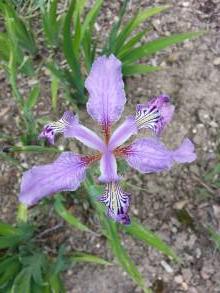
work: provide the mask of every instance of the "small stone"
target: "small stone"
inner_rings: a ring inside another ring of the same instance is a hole
[[[219,127],[217,122],[213,121],[212,120],[209,124],[210,126],[214,128],[218,128]]]
[[[170,265],[166,262],[162,260],[161,262],[161,266],[164,268],[167,273],[173,273],[173,270]]]
[[[189,7],[190,3],[188,2],[183,2],[182,5],[184,7]]]
[[[213,62],[214,65],[220,65],[220,57],[218,57],[214,59]]]
[[[184,208],[184,207],[188,202],[188,200],[183,200],[179,201],[174,204],[174,208],[178,210],[180,210]]]
[[[183,290],[186,291],[188,290],[188,286],[186,282],[182,282],[182,284],[181,285]]]
[[[183,283],[183,279],[182,275],[178,275],[174,277],[174,281],[178,284],[182,284]]]
[[[196,251],[196,257],[197,259],[200,258],[202,253],[201,254],[201,249],[200,248],[196,248],[195,253]]]

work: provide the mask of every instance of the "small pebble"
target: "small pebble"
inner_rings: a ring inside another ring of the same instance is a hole
[[[220,57],[218,57],[214,59],[213,62],[214,65],[220,65]]]
[[[173,270],[170,265],[166,262],[162,260],[161,262],[161,266],[164,268],[167,273],[173,273]]]
[[[183,279],[182,275],[178,275],[174,277],[174,281],[178,284],[182,284],[183,283]]]

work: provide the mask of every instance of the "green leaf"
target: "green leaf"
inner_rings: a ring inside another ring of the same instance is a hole
[[[136,61],[144,57],[147,57],[172,45],[180,43],[186,40],[190,40],[191,39],[202,35],[204,33],[200,32],[188,32],[190,33],[185,33],[179,34],[157,39],[147,43],[147,44],[139,46],[140,47],[135,48],[127,53],[123,54],[120,55],[120,58],[123,63],[131,63]]]
[[[29,256],[26,256],[21,258],[21,262],[25,268],[27,268],[34,280],[38,285],[42,285],[43,283],[43,274],[46,270],[47,264],[47,260],[45,255],[41,253],[35,252],[33,252],[33,254]]]
[[[160,67],[147,65],[141,64],[130,64],[126,65],[126,64],[122,66],[122,71],[124,76],[128,76],[138,74],[143,74],[151,72],[158,71],[161,69]]]
[[[64,287],[63,281],[61,279],[59,275],[53,275],[51,278],[50,276],[49,283],[53,293],[65,293],[66,291]]]
[[[136,266],[129,256],[127,252],[121,243],[121,240],[118,233],[116,223],[115,223],[110,220],[106,218],[106,220],[104,224],[104,229],[106,230],[108,237],[108,242],[111,248],[112,252],[121,266],[129,275],[133,280],[139,286],[145,291],[143,292],[152,292],[146,287],[145,282],[142,276],[138,270]]]
[[[129,21],[127,23],[121,31],[115,41],[114,52],[117,56],[117,54],[123,46],[123,45],[126,40],[131,34],[141,23],[145,21],[149,18],[169,8],[169,6],[167,5],[165,6],[158,6],[149,8],[143,11],[139,12]]]
[[[87,179],[85,184],[86,189],[90,196],[91,201],[98,213],[103,232],[107,239],[109,245],[112,251],[118,262],[121,266],[124,269],[137,285],[143,289],[143,291],[148,293],[151,292],[146,286],[143,278],[134,263],[129,256],[127,252],[123,246],[122,246],[120,237],[117,230],[117,224],[112,221],[106,217],[104,210],[103,205],[102,205],[96,201],[96,196],[100,195],[100,188],[97,187],[93,181],[92,176],[88,173]]]
[[[11,292],[12,293],[31,293],[31,270],[30,272],[29,268],[25,268],[21,270],[21,271],[17,276],[14,281],[13,286]]]
[[[71,3],[70,7],[67,14],[65,18],[64,24],[63,39],[63,48],[64,54],[69,65],[76,77],[80,78],[81,73],[80,72],[80,65],[75,55],[72,44],[71,24],[72,16],[74,11],[75,5],[75,0],[72,0]]]
[[[32,54],[35,54],[37,50],[36,45],[33,34],[31,30],[23,20],[18,15],[16,11],[10,3],[3,2],[2,7],[2,11],[5,19],[5,23],[8,33],[10,36],[11,40],[16,42],[20,48],[21,48]]]
[[[116,55],[120,60],[120,58],[121,54],[123,57],[123,54],[128,53],[139,41],[140,43],[140,41],[147,32],[149,32],[149,30],[147,29],[144,30],[138,33],[133,37],[131,38],[124,44]]]
[[[73,48],[75,55],[78,58],[79,57],[79,53],[81,37],[81,29],[80,16],[78,13],[76,16],[75,28],[75,32],[73,40]]]
[[[40,89],[39,84],[36,84],[31,91],[27,100],[25,104],[25,107],[26,105],[27,109],[31,109],[32,108],[36,105],[38,98],[40,94]]]
[[[59,153],[63,151],[57,148],[51,147],[44,147],[36,145],[30,145],[28,146],[14,146],[9,148],[8,151],[9,153],[16,152],[33,152],[42,153],[46,152],[53,153]]]
[[[10,39],[9,39],[7,34],[5,33],[0,33],[0,61],[2,61],[2,60],[6,62],[6,64],[9,60],[10,52]]]
[[[72,71],[73,77],[73,84],[76,88],[78,92],[80,99],[85,100],[84,91],[84,87],[82,77],[81,75],[80,64],[73,48],[72,40],[71,27],[72,18],[75,6],[75,0],[71,0],[71,4],[64,21],[63,40],[63,51],[66,59]]]
[[[81,14],[87,2],[87,0],[77,0],[76,3],[76,12],[80,14],[79,15]]]
[[[16,228],[11,225],[5,223],[1,221],[0,222],[0,235],[12,235],[16,234],[17,230]]]
[[[91,232],[91,231],[86,225],[82,224],[78,218],[77,218],[72,214],[68,211],[66,209],[59,198],[60,197],[57,197],[54,204],[55,209],[58,214],[68,223],[72,226],[82,231]]]
[[[81,33],[81,40],[83,40],[85,36],[86,31],[92,27],[94,23],[101,8],[103,1],[104,0],[96,0],[96,1],[92,8],[90,9],[83,22]]]
[[[220,250],[220,233],[219,233],[216,231],[211,227],[209,227],[208,230],[211,240],[214,242],[217,249]]]
[[[179,261],[179,259],[174,252],[171,247],[161,240],[159,236],[156,235],[151,231],[145,227],[141,224],[136,221],[138,220],[132,219],[131,224],[127,226],[123,226],[123,230],[124,230],[129,234],[135,238],[140,240],[144,242],[144,243],[153,247],[167,256],[177,261]]]
[[[53,47],[57,47],[58,46],[59,36],[61,25],[61,21],[57,19],[57,6],[58,2],[57,0],[53,0],[48,3],[48,8],[47,6],[46,10],[44,6],[42,6],[42,18],[44,34],[48,44],[49,45]]]
[[[126,11],[126,8],[128,4],[129,0],[124,0],[121,5],[119,13],[118,20],[116,23],[113,23],[112,28],[109,34],[109,36],[106,41],[106,42],[102,51],[102,54],[108,54],[108,55],[114,52],[114,47],[116,42],[116,38],[122,22],[123,17]]]
[[[123,28],[118,36],[115,41],[114,52],[116,54],[119,52],[127,38],[130,36],[134,29],[136,29],[141,23],[145,21],[149,18],[167,9],[170,6],[156,6],[158,7],[147,8],[149,9],[140,12],[135,15]]]
[[[2,286],[5,287],[9,281],[15,278],[15,276],[19,271],[21,267],[20,263],[17,256],[13,255],[15,256],[6,256],[6,258],[2,261],[0,261],[0,289]]]
[[[59,81],[57,77],[52,74],[51,75],[51,102],[53,111],[56,112],[57,108],[58,94],[59,85]]]
[[[71,261],[76,262],[85,262],[97,264],[104,265],[111,265],[111,263],[102,258],[99,257],[95,255],[84,253],[78,252],[71,255],[69,255]]]
[[[0,249],[2,249],[14,247],[21,243],[22,243],[26,241],[31,238],[33,234],[33,227],[27,224],[23,224],[19,226],[18,226],[13,234],[2,234],[2,236],[0,236]]]

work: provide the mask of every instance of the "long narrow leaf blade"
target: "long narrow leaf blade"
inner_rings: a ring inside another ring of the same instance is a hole
[[[141,23],[145,21],[149,18],[169,8],[169,6],[159,6],[155,7],[152,7],[140,12],[129,21],[124,27],[121,31],[116,40],[115,52],[117,55],[117,53],[123,45],[126,40],[131,34]]]
[[[116,224],[111,221],[107,219],[106,218],[105,224],[105,228],[109,237],[108,238],[108,242],[111,248],[114,255],[121,266],[129,275],[133,280],[136,283],[145,291],[143,292],[150,292],[150,290],[146,287],[145,282],[142,276],[138,270],[136,266],[129,256],[127,252],[121,243],[121,240],[117,231],[117,229]]]
[[[111,265],[111,263],[106,260],[95,255],[84,253],[83,253],[78,252],[73,254],[69,257],[71,261],[78,262],[84,262],[97,264],[106,265]]]
[[[68,223],[72,226],[82,231],[90,232],[92,231],[77,218],[67,210],[66,209],[59,198],[57,198],[54,205],[56,212]]]
[[[130,64],[126,65],[126,64],[122,66],[122,71],[124,76],[128,76],[138,74],[143,74],[152,72],[157,71],[161,69],[160,67],[147,65],[141,64]]]
[[[125,63],[131,63],[136,61],[140,59],[141,58],[149,56],[168,47],[182,42],[186,40],[189,40],[202,35],[204,33],[202,32],[188,32],[190,33],[185,33],[172,35],[167,37],[160,38],[147,43],[147,44],[141,46],[134,49],[128,53],[126,53],[120,56],[120,59]]]
[[[60,153],[61,151],[60,149],[52,147],[44,147],[35,145],[31,145],[29,146],[17,146],[9,147],[7,150],[7,152],[11,153],[14,152],[38,152],[42,153],[43,152],[56,153]]]
[[[96,0],[95,4],[94,5],[90,10],[86,16],[83,23],[82,28],[81,35],[81,39],[82,41],[84,37],[87,29],[94,23],[101,8],[103,1],[104,0]]]
[[[139,223],[134,219],[132,219],[131,225],[125,226],[122,228],[129,234],[135,238],[140,240],[144,242],[144,243],[153,247],[167,256],[177,261],[179,261],[179,259],[175,253],[170,246],[160,239],[160,237],[155,234],[151,231]]]
[[[151,292],[146,286],[143,278],[133,261],[132,261],[124,247],[122,246],[120,237],[117,230],[117,226],[114,222],[107,218],[105,214],[104,215],[104,210],[102,205],[95,200],[96,196],[100,194],[100,190],[94,183],[91,178],[86,180],[85,186],[90,196],[92,204],[94,205],[97,211],[102,227],[104,235],[106,235],[109,245],[115,257],[120,265],[128,274],[133,280],[137,285],[143,289],[145,293]],[[88,177],[90,177],[89,175],[88,173]]]

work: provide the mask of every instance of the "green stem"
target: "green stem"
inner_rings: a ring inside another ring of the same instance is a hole
[[[17,213],[17,222],[25,222],[23,223],[27,222],[28,218],[28,210],[27,206],[22,203],[21,202],[18,206]]]

